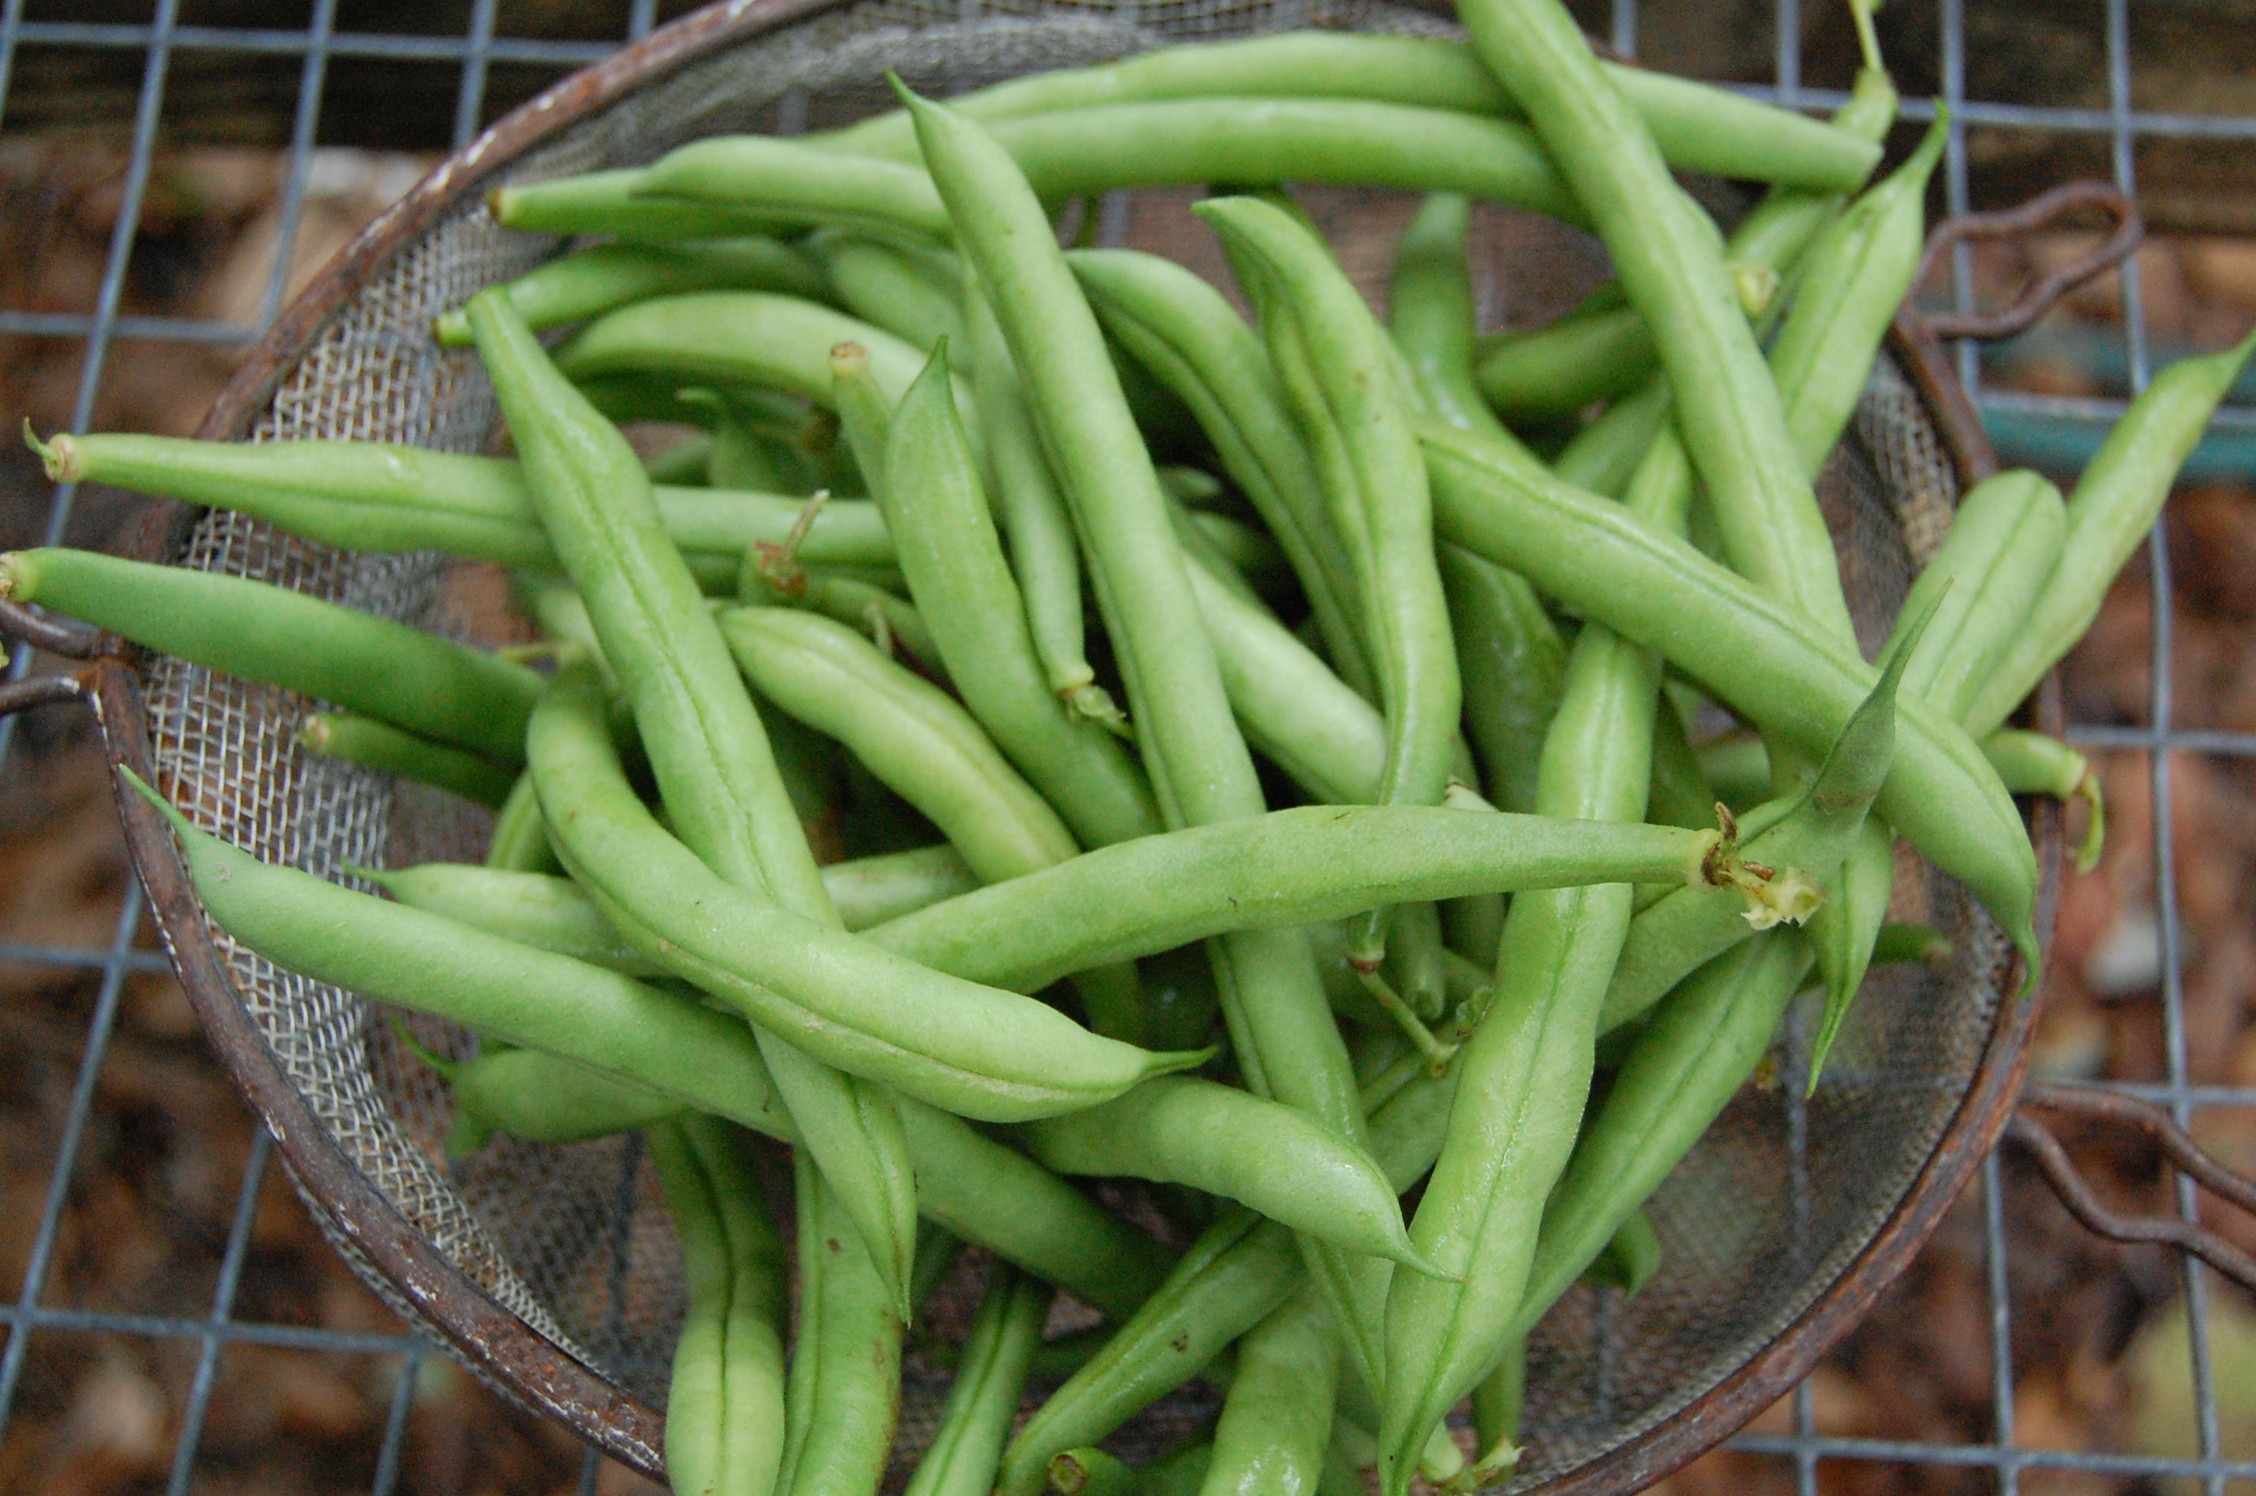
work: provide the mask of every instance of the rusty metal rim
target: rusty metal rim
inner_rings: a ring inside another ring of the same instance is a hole
[[[266,1123],[294,1176],[327,1207],[333,1225],[395,1288],[420,1319],[522,1403],[562,1421],[630,1467],[662,1480],[663,1416],[533,1330],[484,1291],[408,1223],[343,1154],[281,1069],[226,975],[169,831],[139,796],[118,795],[129,847],[183,986],[230,1073]],[[1862,1317],[1922,1246],[2006,1125],[2021,1078],[2036,998],[2024,993],[2004,1000],[1969,1090],[1931,1156],[1884,1225],[1820,1296],[1742,1368],[1650,1430],[1535,1488],[1545,1496],[1595,1496],[1647,1486],[1710,1449],[1784,1394]],[[284,376],[369,276],[494,175],[606,106],[722,49],[852,0],[723,0],[564,80],[502,120],[441,166],[339,252],[251,350],[198,431],[205,439],[242,440]],[[1908,309],[1897,317],[1889,342],[1935,421],[1963,483],[1978,481],[1998,467],[1974,412],[1951,376],[1937,341]],[[133,670],[113,639],[86,675],[112,760],[149,776],[153,765],[146,718]],[[2057,895],[2063,813],[2046,801],[2033,816],[2041,870],[2038,922],[2047,944]],[[130,548],[145,559],[169,562],[200,510],[170,502],[155,505]],[[2049,679],[2039,701],[2040,726],[2058,730],[2058,689]]]

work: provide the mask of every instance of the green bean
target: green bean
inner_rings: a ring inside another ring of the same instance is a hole
[[[1964,493],[1941,547],[1915,580],[1899,615],[1912,618],[1933,605],[1935,612],[1918,655],[1906,669],[1905,689],[1926,699],[1947,716],[1962,717],[1989,676],[1991,666],[2027,622],[2062,553],[2067,527],[2065,506],[2056,487],[2035,473],[2016,470],[1995,475]]]
[[[1807,939],[1799,930],[1783,927],[1759,934],[1712,961],[1669,996],[1638,1036],[1545,1207],[1543,1230],[1511,1337],[1522,1337],[1607,1245],[1630,1214],[1641,1206],[1710,1125],[1765,1053],[1788,1002],[1799,989],[1814,960]]]
[[[457,1158],[484,1146],[496,1132],[534,1143],[573,1143],[636,1130],[684,1113],[682,1100],[633,1081],[538,1050],[483,1044],[475,1058],[447,1061],[417,1047],[418,1055],[448,1082],[456,1108],[447,1141],[448,1156]],[[771,1098],[776,1124],[788,1131],[779,1102]]]
[[[888,1081],[905,1093],[980,1120],[1013,1121],[1070,1110],[1115,1096],[1138,1080],[1199,1063],[1204,1053],[1153,1054],[1097,1037],[1048,1007],[910,963],[872,944],[744,897],[659,828],[625,781],[602,718],[600,698],[583,683],[560,678],[536,715],[529,741],[545,807],[565,862],[628,940],[675,972],[842,1069]]]
[[[1009,542],[1012,573],[1023,596],[1029,636],[1052,692],[1081,714],[1113,728],[1126,722],[1108,693],[1098,686],[1086,655],[1081,565],[1071,514],[1042,451],[1008,347],[984,297],[972,289],[966,314],[976,396],[989,436],[990,477],[997,523]]]
[[[1713,831],[1551,819],[1432,807],[1307,806],[1147,838],[1093,851],[1064,864],[940,903],[870,931],[865,938],[927,966],[1028,991],[1089,965],[1138,957],[1231,931],[1341,918],[1381,904],[1432,902],[1478,894],[1605,883],[1733,882],[1736,866]],[[1769,899],[1770,887],[1748,877],[1742,898]]]
[[[800,140],[761,135],[736,135],[696,140],[675,149],[638,175],[630,190],[634,199],[662,204],[679,201],[857,229],[882,235],[905,233],[935,241],[945,240],[947,224],[928,177],[913,166],[825,151]]]
[[[1137,1471],[1126,1462],[1094,1446],[1060,1452],[1051,1460],[1047,1472],[1050,1488],[1063,1496],[1134,1496],[1139,1488]]]
[[[1720,235],[1669,175],[1648,131],[1598,66],[1585,37],[1564,9],[1550,0],[1475,0],[1461,11],[1475,53],[1526,111],[1537,135],[1568,174],[1616,264],[1628,299],[1648,319],[1687,446],[1711,496],[1734,564],[1760,586],[1790,600],[1834,642],[1854,641],[1828,532],[1793,450],[1778,389],[1771,380],[1724,265]]]
[[[644,458],[645,469],[656,489],[672,486],[708,487],[713,441],[709,435],[697,433],[683,437],[660,451]]]
[[[1116,103],[1229,95],[1371,100],[1517,118],[1520,110],[1463,43],[1436,39],[1310,31],[1166,48],[1096,67],[1042,73],[993,85],[951,103],[973,119],[996,120]],[[1635,107],[1674,167],[1733,178],[1800,181],[1841,190],[1855,186],[1878,159],[1874,147],[1799,115],[1761,105],[1714,87],[1642,69],[1609,64],[1604,69]],[[914,159],[913,130],[898,111],[813,140],[836,148],[904,160]]]
[[[988,1496],[1050,1305],[1049,1290],[1000,1263],[993,1270],[955,1370],[955,1376],[935,1434],[908,1483],[904,1496]]]
[[[942,336],[960,342],[964,335],[959,269],[941,253],[825,228],[808,237],[808,250],[822,265],[839,302],[850,313],[926,351]]]
[[[309,440],[247,444],[192,441],[141,435],[103,434],[34,443],[56,482],[91,481],[243,512],[314,540],[354,550],[388,552],[433,549],[535,571],[556,573],[562,564],[539,527],[523,471],[515,462],[436,452],[400,444]],[[667,533],[684,553],[736,561],[751,545],[782,542],[805,506],[803,500],[770,493],[729,492],[659,485],[652,489]],[[883,565],[894,559],[883,521],[873,504],[835,499],[825,506],[800,543],[799,558],[809,563]]]
[[[789,494],[810,493],[816,486],[816,458],[797,440],[797,430],[779,429],[790,416],[773,408],[781,403],[764,391],[683,390],[679,396],[709,402],[716,413],[707,477],[709,487],[760,490]]]
[[[550,846],[529,772],[520,771],[506,800],[497,812],[483,863],[491,869],[540,873],[562,870]]]
[[[1240,576],[1257,595],[1276,596],[1291,590],[1290,568],[1279,545],[1265,531],[1222,514],[1192,509],[1170,495],[1171,503],[1179,519],[1178,534],[1185,529],[1197,536],[1204,549],[1224,562],[1234,574]]]
[[[803,1149],[795,1151],[796,1243],[800,1312],[787,1385],[785,1444],[773,1488],[785,1496],[861,1496],[876,1489],[885,1469],[899,1404],[903,1321],[890,1286],[862,1247],[843,1204]]]
[[[888,518],[904,538],[902,561],[912,594],[934,632],[936,647],[971,711],[1007,756],[1064,816],[1084,845],[1100,845],[1146,835],[1160,825],[1149,786],[1126,749],[1097,723],[1067,712],[1052,693],[1028,632],[1023,599],[1003,557],[973,452],[951,398],[944,350],[899,402],[888,438],[883,491],[915,494],[918,500],[893,507]]]
[[[474,296],[466,308],[474,338],[520,456],[536,513],[587,608],[601,648],[623,684],[665,808],[685,842],[651,838],[766,912],[836,927],[837,921],[764,731],[717,627],[663,526],[638,460],[622,436],[572,389],[498,290]],[[793,1047],[792,1038],[758,1026],[764,1057],[814,1156],[857,1225],[874,1265],[905,1314],[915,1226],[914,1182],[905,1139],[889,1093],[869,1075],[843,1074]],[[574,802],[535,770],[543,811],[559,842]],[[587,670],[567,670],[550,689],[550,701],[570,683],[590,705]],[[601,876],[632,881],[627,865],[604,862]],[[617,761],[607,731],[603,748]],[[576,859],[559,844],[568,869]]]
[[[1644,1210],[1632,1212],[1622,1223],[1599,1255],[1584,1271],[1584,1280],[1619,1290],[1625,1299],[1634,1297],[1659,1269],[1663,1249],[1657,1232]]]
[[[1801,618],[1685,544],[1524,464],[1497,445],[1430,423],[1421,425],[1442,536],[1523,573],[1542,593],[1652,649],[1757,726],[1810,755],[1820,754],[1874,682],[1874,672],[1844,649],[1812,640]],[[2019,818],[1977,747],[1955,726],[1914,700],[1903,703],[1897,751],[1876,809],[1933,861],[1973,889],[2016,942],[2035,957],[2028,921],[2035,881],[2033,856]]]
[[[1236,1374],[1225,1399],[1207,1471],[1200,1488],[1202,1496],[1304,1492],[1315,1486],[1330,1441],[1333,1407],[1341,1372],[1339,1336],[1314,1288],[1306,1285],[1247,1333],[1237,1349]]]
[[[766,1210],[764,1186],[728,1125],[713,1119],[690,1116],[651,1127],[646,1136],[681,1248],[688,1309],[674,1353],[666,1410],[665,1450],[668,1476],[675,1491],[703,1496],[768,1496],[776,1479],[785,1428],[783,1327],[788,1317],[782,1245]]]
[[[2109,586],[2141,541],[2146,540],[2183,463],[2256,348],[2256,330],[2223,353],[2180,361],[2164,371],[2132,404],[2088,466],[2068,501],[2068,528],[2060,564],[2029,618],[1995,667],[1964,720],[1978,734],[2000,726],[2093,622]]]
[[[1475,1468],[1480,1471],[1501,1473],[1516,1466],[1522,1452],[1518,1442],[1524,1398],[1526,1371],[1525,1339],[1508,1346],[1496,1365],[1474,1390],[1472,1401],[1477,1449]]]
[[[0,598],[49,608],[193,664],[281,687],[443,744],[462,747],[508,765],[522,761],[526,720],[543,678],[521,665],[465,647],[418,629],[276,586],[238,577],[60,548],[43,548],[0,554]]]
[[[299,726],[298,741],[307,751],[443,790],[497,810],[505,804],[518,775],[491,760],[425,739],[368,717],[334,713],[313,713]]]
[[[789,562],[777,564],[775,552],[754,548],[740,565],[736,588],[739,600],[775,612],[792,611],[838,624],[874,644],[886,661],[902,655],[921,676],[943,680],[935,638],[916,606],[887,588],[828,568],[806,569]]]
[[[2098,865],[2104,847],[2105,815],[2102,787],[2087,758],[2058,740],[2039,733],[2001,727],[1983,740],[1983,751],[2008,789],[2016,794],[2046,794],[2062,800],[2081,798],[2087,805],[2087,830],[2076,857],[2077,872],[2090,874]]]
[[[1698,767],[1724,802],[1743,810],[1767,796],[1772,782],[1769,754],[1760,737],[1751,733],[1736,733],[1700,745],[1696,753]]]
[[[1137,1177],[1182,1184],[1238,1201],[1272,1220],[1359,1253],[1380,1256],[1424,1270],[1425,1264],[1409,1246],[1394,1193],[1374,1163],[1314,1117],[1234,1088],[1186,1076],[1147,1081],[1117,1099],[1072,1116],[1027,1124],[1019,1134],[1037,1160],[1060,1174]]]
[[[849,930],[863,930],[973,889],[979,882],[954,847],[942,844],[899,852],[878,854],[827,865],[821,870],[825,885]]]
[[[443,863],[426,863],[399,869],[355,869],[356,874],[376,884],[404,906],[441,915],[515,941],[640,978],[664,976],[664,968],[637,953],[602,916],[592,901],[567,879],[538,873]]]
[[[1798,868],[1806,879],[1831,880],[1844,860],[1903,743],[1898,690],[1912,652],[1899,649],[1890,657],[1878,683],[1845,725],[1810,785],[1790,802],[1777,802],[1749,816],[1744,857],[1768,866]],[[1702,965],[1749,936],[1752,923],[1727,902],[1680,898],[1673,890],[1634,919],[1609,985],[1600,1021],[1602,1029],[1612,1029],[1642,1013]],[[1752,830],[1758,815],[1769,824],[1758,832]]]
[[[1706,760],[1696,756],[1685,735],[1681,719],[1675,710],[1665,708],[1656,715],[1653,751],[1653,779],[1649,793],[1647,819],[1658,824],[1698,827],[1711,823],[1720,796],[1705,772]]]
[[[828,289],[823,268],[801,250],[772,238],[763,236],[674,246],[626,243],[592,246],[549,262],[503,285],[512,304],[532,329],[541,330],[591,318],[626,303],[656,295],[723,287],[775,291],[811,298],[822,297]],[[467,347],[472,341],[466,316],[458,309],[436,318],[435,331],[442,346]]]
[[[1872,960],[1875,965],[1917,962],[1938,970],[1947,970],[1956,953],[1955,943],[1942,932],[1921,924],[1892,922],[1884,925],[1875,945]]]
[[[665,242],[686,239],[726,239],[795,226],[789,215],[746,211],[700,203],[650,199],[635,194],[645,174],[641,168],[626,168],[501,187],[486,194],[487,209],[495,221],[509,228],[568,236],[600,234],[631,242]]]
[[[788,1142],[800,1141],[749,1029],[735,1018],[608,970],[528,947],[440,916],[361,895],[294,869],[265,865],[194,826],[126,769],[127,782],[166,818],[181,841],[191,878],[214,922],[277,964],[386,1002],[453,1020],[522,1049],[472,1062],[465,1069],[503,1071],[485,1102],[505,1130],[568,1118],[572,1110],[547,1094],[579,1089],[590,1074],[616,1096],[623,1081]],[[940,1225],[1056,1283],[1107,1314],[1128,1315],[1159,1285],[1168,1267],[1160,1246],[1019,1154],[941,1111],[901,1098],[902,1119],[921,1182],[919,1206]],[[568,1141],[591,1133],[540,1136],[534,1140]],[[599,1122],[594,1136],[617,1129]]]
[[[920,1222],[916,1250],[916,1261],[911,1283],[911,1299],[920,1317],[933,1295],[949,1277],[961,1259],[966,1244],[947,1228],[927,1220]]]
[[[1619,497],[1648,451],[1673,418],[1673,405],[1665,379],[1652,379],[1636,391],[1612,403],[1605,412],[1575,435],[1552,462],[1554,474],[1561,480],[1605,497]]]

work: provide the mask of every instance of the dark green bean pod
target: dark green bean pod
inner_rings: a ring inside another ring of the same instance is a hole
[[[305,750],[446,791],[498,810],[505,804],[519,775],[493,760],[428,740],[376,720],[347,713],[313,713],[301,724],[297,740]]]
[[[773,1488],[783,1496],[863,1496],[877,1489],[889,1454],[900,1397],[900,1363],[904,1322],[888,1283],[874,1267],[840,1201],[803,1149],[795,1150],[796,1244],[799,1313],[786,1394],[787,1421],[783,1455]]]
[[[1360,1253],[1380,1256],[1426,1271],[1426,1265],[1409,1245],[1393,1190],[1372,1160],[1307,1114],[1212,1081],[1177,1076],[1149,1080],[1110,1102],[1074,1115],[1024,1125],[1019,1134],[1036,1160],[1060,1174],[1137,1177],[1185,1185],[1240,1202],[1272,1220]]]
[[[225,444],[130,434],[62,435],[34,446],[57,482],[92,481],[249,514],[307,538],[349,549],[384,552],[432,549],[550,574],[562,568],[554,549],[540,530],[522,469],[513,461],[436,452],[400,444],[311,440]],[[806,502],[785,495],[657,485],[652,489],[665,530],[694,566],[704,557],[734,565],[754,544],[784,542]],[[813,564],[890,565],[893,549],[875,505],[835,499],[825,506],[798,542],[798,559]]]
[[[1000,1263],[993,1270],[955,1369],[955,1376],[937,1428],[905,1490],[904,1496],[989,1496],[1052,1298],[1048,1288]]]
[[[755,289],[819,299],[828,293],[823,266],[800,249],[773,238],[761,236],[678,245],[625,243],[591,246],[547,263],[503,285],[508,298],[530,327],[541,330],[588,319],[624,304],[654,296],[714,288]],[[442,346],[465,347],[472,343],[467,317],[458,309],[438,317],[434,328]]]
[[[972,119],[1000,120],[1111,104],[1234,95],[1366,100],[1515,118],[1521,111],[1462,41],[1303,30],[1238,40],[1163,48],[1097,67],[1044,72],[990,86],[950,102]],[[1707,85],[1640,68],[1606,64],[1604,69],[1631,102],[1674,167],[1739,179],[1789,181],[1844,191],[1862,181],[1879,154],[1871,144],[1810,119]],[[835,148],[901,160],[915,160],[913,130],[903,112],[894,112],[812,140]]]
[[[528,714],[543,688],[542,676],[523,666],[417,629],[266,583],[188,568],[135,562],[87,551],[45,548],[0,554],[0,598],[44,607],[82,620],[149,649],[335,705],[433,741],[465,748],[507,765],[521,762]]]
[[[1159,829],[1159,815],[1144,775],[1123,745],[1095,722],[1068,711],[1052,692],[1029,633],[1023,597],[1003,555],[973,449],[951,398],[944,349],[899,402],[888,433],[883,491],[915,494],[917,501],[896,506],[889,516],[904,538],[902,561],[910,589],[934,634],[937,649],[966,704],[1007,756],[1067,819],[1084,845],[1101,845],[1146,835]]]
[[[765,1184],[750,1164],[733,1129],[716,1119],[690,1114],[650,1127],[647,1138],[681,1250],[688,1308],[674,1352],[666,1409],[665,1452],[669,1483],[680,1496],[770,1496],[782,1454],[785,1427],[783,1326],[789,1320],[783,1247],[767,1212]]]
[[[2256,330],[2231,349],[2210,356],[2182,360],[2163,371],[2118,422],[2078,482],[2068,502],[2068,529],[2060,564],[2033,611],[1964,717],[1978,735],[2000,726],[2092,624],[2109,585],[2138,546],[2148,536],[2181,467],[2256,349]]]
[[[1045,1005],[906,961],[870,942],[752,899],[714,875],[645,810],[621,770],[597,690],[560,678],[536,714],[528,745],[554,839],[569,868],[627,940],[671,970],[841,1069],[889,1082],[903,1092],[979,1120],[1016,1121],[1077,1109],[1117,1095],[1139,1080],[1201,1062],[1204,1052],[1155,1054],[1096,1036]]]
[[[1435,486],[1437,520],[1443,536],[1522,573],[1546,595],[1656,651],[1748,720],[1813,757],[1822,753],[1875,681],[1875,672],[1844,650],[1813,640],[1805,619],[1691,548],[1622,511],[1524,465],[1502,446],[1428,422],[1421,429]],[[1896,757],[1876,808],[1926,856],[1973,889],[2036,966],[2030,919],[2035,887],[2034,856],[2017,812],[1974,742],[1919,701],[1904,702]]]

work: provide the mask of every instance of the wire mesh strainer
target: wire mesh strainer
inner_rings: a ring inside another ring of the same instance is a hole
[[[1789,1387],[1905,1264],[2003,1125],[2032,1014],[2006,941],[1954,884],[1907,863],[1896,914],[1941,926],[1958,942],[1953,970],[1893,967],[1874,974],[1814,1098],[1800,1101],[1813,1012],[1797,1008],[1781,1033],[1769,1082],[1745,1090],[1660,1194],[1652,1213],[1667,1249],[1661,1274],[1634,1300],[1578,1288],[1532,1339],[1524,1486],[1620,1490],[1643,1484],[1714,1443]],[[1092,62],[1172,41],[1309,25],[1438,33],[1449,28],[1428,12],[1371,0],[966,6],[937,0],[792,1],[712,7],[565,83],[448,162],[332,265],[245,363],[203,432],[222,439],[361,436],[471,453],[485,446],[495,409],[473,356],[436,347],[430,316],[556,252],[557,242],[496,229],[479,196],[498,183],[643,162],[688,138],[730,130],[820,128],[881,107],[885,67],[940,94],[1042,67]],[[501,1388],[560,1417],[631,1465],[657,1472],[666,1363],[681,1305],[676,1249],[634,1139],[549,1149],[504,1140],[462,1161],[444,1162],[445,1090],[358,996],[277,971],[208,925],[188,888],[167,833],[135,800],[121,804],[132,846],[184,984],[329,1236],[385,1299]],[[116,759],[151,775],[193,819],[262,857],[338,877],[340,867],[476,855],[486,829],[482,813],[293,746],[306,701],[170,660],[107,652],[85,673]],[[1960,489],[1991,466],[1986,447],[1931,344],[1907,314],[1820,486],[1866,647],[1876,645],[1915,568],[1933,552]],[[145,557],[258,577],[458,635],[494,639],[508,628],[477,571],[426,557],[358,557],[303,543],[236,516],[166,507],[141,537]],[[1508,285],[1576,273],[1574,244],[1490,214],[1475,258],[1491,301]],[[1317,206],[1350,267],[1374,270],[1410,205],[1389,193],[1333,193]],[[1107,216],[1131,241],[1210,263],[1188,217],[1159,195]],[[906,1391],[900,1454],[914,1453],[945,1381],[917,1374]],[[2048,914],[2059,858],[2055,817],[2037,818]],[[1123,1436],[1148,1438],[1201,1412],[1194,1393]],[[468,1036],[418,1023],[423,1043],[460,1050]]]

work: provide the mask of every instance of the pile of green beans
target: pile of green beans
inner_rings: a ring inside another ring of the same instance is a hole
[[[1883,923],[1896,837],[1963,883],[2030,958],[2037,869],[2014,794],[2086,801],[2088,868],[2103,828],[2095,773],[2079,754],[2008,719],[2089,622],[2256,341],[2164,371],[2069,494],[2017,471],[1971,490],[1876,661],[1859,655],[1811,479],[1837,440],[1913,271],[1939,133],[1873,183],[1896,98],[1859,8],[1866,67],[1829,122],[1596,58],[1557,0],[1461,0],[1468,42],[1307,32],[1187,46],[927,101],[807,139],[707,138],[645,167],[503,188],[489,206],[505,228],[602,238],[441,316],[434,338],[476,351],[500,399],[508,458],[363,442],[212,444],[102,433],[28,437],[52,476],[175,496],[353,552],[435,551],[508,570],[540,643],[494,654],[267,583],[53,548],[0,555],[0,597],[83,619],[139,647],[273,687],[305,753],[454,793],[495,813],[487,864],[344,870],[377,895],[248,856],[128,775],[173,828],[210,917],[277,965],[464,1026],[483,1047],[427,1061],[453,1091],[452,1150],[643,1132],[680,1241],[689,1303],[675,1362],[666,1452],[677,1489],[728,1496],[870,1496],[887,1467],[908,1353],[956,1370],[914,1496],[1262,1496],[1494,1484],[1516,1460],[1528,1332],[1576,1280],[1628,1295],[1666,1266],[1670,1233],[1642,1207],[1755,1070],[1813,974],[1828,998],[1810,1083],[1868,965],[1949,956],[1938,931]],[[1484,201],[1551,214],[1597,233],[1621,276],[1551,328],[1482,336],[1467,245]],[[1129,186],[1220,183],[1198,207],[1251,315],[1190,269],[1134,250],[1060,247],[1065,201]],[[1419,191],[1380,318],[1290,192],[1296,181]],[[1219,1422],[1140,1469],[1093,1446],[1195,1376],[1226,1389]],[[991,1263],[967,1342],[940,1348],[917,1319],[968,1243]],[[1725,236],[1670,172],[1767,183],[1769,196]],[[769,1192],[789,1179],[796,1210],[797,1323]],[[1069,1180],[1146,1180],[1134,1218]],[[1044,1340],[1059,1292],[1110,1323]],[[1443,1420],[1469,1398],[1479,1447],[1460,1452]],[[1031,1376],[1064,1381],[1020,1423]],[[1693,742],[1697,709],[1739,725]]]

